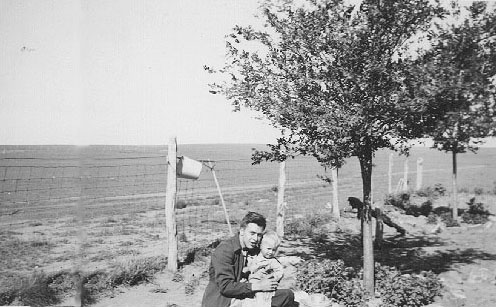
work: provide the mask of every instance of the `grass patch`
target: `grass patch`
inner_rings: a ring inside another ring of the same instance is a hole
[[[86,273],[78,272],[73,273],[66,271],[62,271],[48,275],[43,272],[38,271],[27,277],[19,277],[13,282],[9,288],[0,290],[0,305],[9,305],[13,303],[19,305],[42,306],[52,305],[58,303],[62,297],[70,293],[80,292],[82,297],[83,304],[87,305],[95,302],[99,296],[119,286],[133,286],[145,282],[151,281],[156,273],[166,268],[167,260],[163,255],[157,257],[133,258],[117,264],[112,268],[107,271],[98,271]]]

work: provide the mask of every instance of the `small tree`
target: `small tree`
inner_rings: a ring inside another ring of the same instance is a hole
[[[441,14],[441,10],[426,0],[385,1],[367,0],[355,7],[338,0],[318,1],[308,0],[300,7],[296,7],[287,0],[275,6],[268,2],[263,8],[266,29],[259,31],[250,26],[246,27],[236,26],[227,41],[228,58],[225,67],[218,71],[229,79],[222,83],[212,85],[212,92],[224,94],[237,110],[244,106],[259,111],[276,127],[282,130],[282,136],[266,151],[256,151],[253,157],[255,163],[265,159],[281,161],[297,154],[314,156],[323,166],[331,168],[340,167],[348,157],[356,156],[360,163],[363,187],[362,233],[364,252],[364,285],[369,294],[374,294],[374,269],[370,197],[373,155],[379,149],[407,150],[407,140],[421,136],[422,115],[426,107],[413,97],[410,88],[412,75],[408,73],[410,61],[401,60],[406,41],[419,31],[427,28],[432,18]],[[253,50],[249,49],[253,43],[258,43],[259,48]]]
[[[424,63],[423,69],[420,73],[424,81],[420,83],[424,88],[424,93],[431,102],[432,108],[427,111],[436,120],[429,134],[434,141],[433,147],[443,151],[452,153],[452,183],[453,189],[452,212],[454,219],[458,220],[457,195],[457,154],[468,151],[477,152],[479,144],[484,143],[482,138],[495,135],[496,128],[495,121],[496,110],[495,106],[496,66],[496,15],[494,10],[487,10],[487,4],[483,2],[475,2],[469,8],[469,18],[441,29],[436,43],[427,51],[422,59]]]

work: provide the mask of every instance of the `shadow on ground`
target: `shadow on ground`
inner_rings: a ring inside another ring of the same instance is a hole
[[[437,274],[450,270],[454,264],[470,264],[480,260],[496,260],[496,254],[492,254],[479,250],[471,248],[461,249],[450,249],[446,243],[434,236],[414,236],[410,235],[405,237],[391,237],[385,238],[382,249],[374,248],[375,261],[384,265],[397,267],[404,273],[419,273],[422,271],[432,271]],[[361,236],[357,234],[344,233],[333,233],[331,237],[325,238],[320,237],[308,238],[299,238],[288,243],[290,250],[286,255],[297,256],[305,260],[314,259],[328,259],[335,260],[340,259],[344,261],[346,266],[358,268],[362,267],[362,249]],[[305,247],[309,252],[301,251]]]

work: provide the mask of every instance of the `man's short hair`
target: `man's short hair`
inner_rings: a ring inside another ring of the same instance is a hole
[[[243,218],[240,223],[240,228],[244,229],[249,223],[253,223],[265,229],[266,225],[266,220],[264,216],[256,212],[248,212]]]

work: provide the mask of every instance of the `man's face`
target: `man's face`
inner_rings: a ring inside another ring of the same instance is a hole
[[[240,230],[240,239],[242,247],[245,247],[249,249],[253,249],[258,247],[262,237],[263,236],[264,228],[261,227],[254,223],[248,223],[244,229],[242,227]]]

